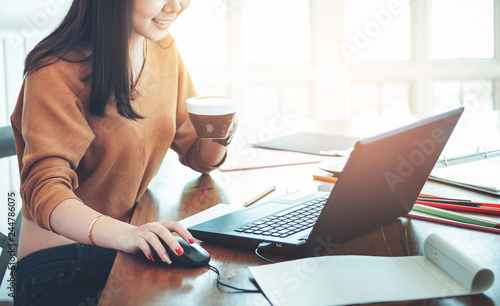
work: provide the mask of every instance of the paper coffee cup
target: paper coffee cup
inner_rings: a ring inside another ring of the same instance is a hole
[[[186,102],[187,110],[198,137],[205,138],[225,138],[231,125],[236,109],[237,100],[233,98],[218,96],[201,96],[187,99]]]

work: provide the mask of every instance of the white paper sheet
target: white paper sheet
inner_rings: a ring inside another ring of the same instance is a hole
[[[381,302],[411,300],[452,296],[472,294],[472,291],[482,292],[491,287],[494,278],[491,270],[485,269],[465,256],[460,255],[457,250],[452,248],[440,238],[433,234],[426,241],[428,254],[424,256],[395,257],[359,256],[327,256],[301,259],[292,261],[249,268],[255,279],[273,305],[336,305]],[[481,286],[472,289],[463,287],[455,279],[462,277],[462,283],[471,283],[477,274]],[[451,276],[436,264],[447,266]],[[439,252],[435,253],[437,247]]]

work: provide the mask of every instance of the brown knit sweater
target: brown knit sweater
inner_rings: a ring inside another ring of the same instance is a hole
[[[131,120],[119,115],[113,102],[108,105],[104,118],[89,113],[89,82],[81,81],[90,73],[90,61],[77,63],[61,60],[29,74],[24,80],[17,104],[11,118],[15,138],[21,178],[22,212],[23,216],[36,222],[44,229],[51,230],[49,219],[51,213],[60,202],[66,199],[78,199],[93,209],[123,221],[128,221],[134,205],[144,192],[160,165],[168,149],[171,148],[178,153],[182,163],[202,173],[207,173],[214,169],[203,162],[200,156],[199,142],[186,111],[185,100],[197,94],[171,36],[160,42],[148,42],[148,53],[144,68],[137,82],[138,95],[132,103],[134,109],[145,119]],[[70,52],[65,58],[71,60],[81,60],[84,56],[76,52]]]

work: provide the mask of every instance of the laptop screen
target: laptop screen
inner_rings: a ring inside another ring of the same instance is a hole
[[[313,256],[325,253],[331,253],[335,244],[359,236],[408,213],[411,209],[441,153],[463,111],[463,107],[422,120],[398,129],[383,134],[358,141],[346,164],[334,188],[305,245],[305,256]]]

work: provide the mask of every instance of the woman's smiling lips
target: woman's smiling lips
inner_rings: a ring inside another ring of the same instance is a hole
[[[156,25],[162,29],[164,29],[168,28],[172,21],[170,20],[160,20],[158,19],[154,18],[152,19]]]

